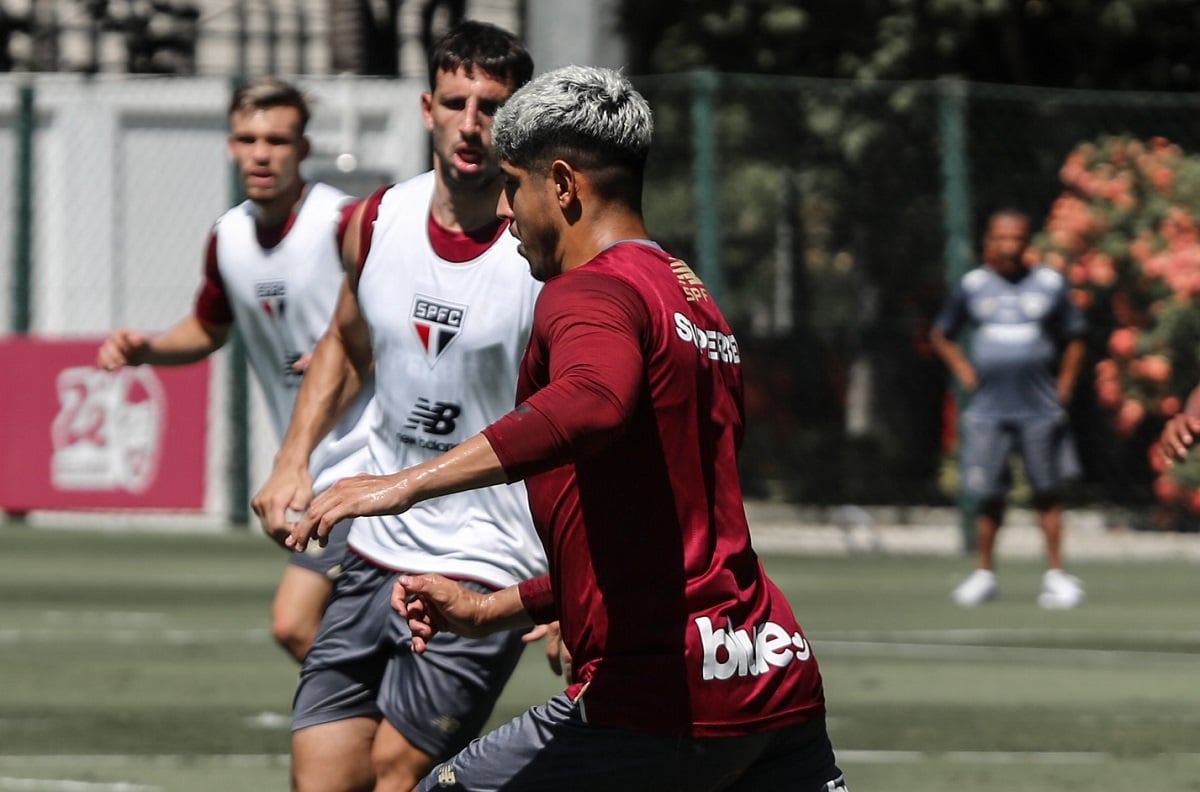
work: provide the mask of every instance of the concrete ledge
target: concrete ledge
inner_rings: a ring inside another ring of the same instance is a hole
[[[822,554],[877,553],[896,555],[963,555],[962,535],[958,510],[952,508],[839,506],[823,508],[803,507],[780,503],[751,501],[745,504],[755,547],[762,552],[788,552]],[[1099,510],[1077,510],[1067,512],[1063,554],[1069,559],[1110,560],[1156,560],[1173,559],[1200,562],[1200,533],[1158,533],[1132,530],[1113,515]],[[1032,510],[1011,509],[997,541],[998,558],[1042,558],[1043,552],[1042,536]]]

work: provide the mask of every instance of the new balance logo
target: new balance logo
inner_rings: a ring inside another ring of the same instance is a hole
[[[428,364],[432,367],[450,344],[461,333],[467,307],[418,295],[414,299],[412,311],[413,328],[426,353]]]
[[[435,771],[438,784],[439,787],[449,787],[453,786],[457,783],[455,773],[453,767],[448,763],[438,767]]]
[[[442,436],[452,433],[456,427],[456,420],[461,413],[461,406],[452,403],[440,401],[431,403],[428,399],[422,397],[418,399],[405,424],[405,428],[410,429],[421,428],[425,433]]]
[[[790,633],[782,627],[770,621],[748,629],[714,629],[712,622],[708,617],[700,617],[695,620],[701,639],[703,656],[702,677],[705,681],[729,679],[734,676],[757,676],[795,661],[805,661],[811,657],[811,649],[800,632]]]
[[[294,365],[303,355],[294,339],[288,319],[287,283],[281,279],[255,282],[255,294],[260,306],[266,317],[266,326],[274,337],[277,348],[282,357],[281,367],[280,371],[284,381],[289,386],[298,387],[303,374],[303,370],[297,370]]]

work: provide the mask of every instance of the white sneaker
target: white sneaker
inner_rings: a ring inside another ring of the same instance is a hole
[[[998,595],[999,591],[995,575],[991,570],[977,569],[962,583],[952,592],[953,599],[960,607],[973,607],[993,599]]]
[[[1082,604],[1085,598],[1085,593],[1080,579],[1066,573],[1060,569],[1052,569],[1046,571],[1043,576],[1042,590],[1038,598],[1038,605],[1045,609],[1070,609]]]

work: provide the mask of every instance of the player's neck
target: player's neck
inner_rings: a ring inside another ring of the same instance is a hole
[[[587,263],[612,245],[628,240],[646,240],[650,238],[641,216],[625,207],[607,207],[592,218],[592,222],[580,222],[568,227],[563,240],[563,272]]]
[[[307,183],[297,183],[295,188],[269,202],[254,202],[256,225],[264,229],[277,229],[287,224],[307,193],[308,187]]]
[[[996,263],[988,262],[988,267],[992,269],[996,274],[1005,279],[1012,282],[1018,281],[1024,278],[1030,270],[1029,266],[1022,261],[1008,263]]]
[[[496,211],[501,185],[499,178],[485,185],[460,185],[452,186],[439,177],[436,182],[431,208],[432,217],[439,226],[447,231],[468,234],[494,225],[497,219]]]

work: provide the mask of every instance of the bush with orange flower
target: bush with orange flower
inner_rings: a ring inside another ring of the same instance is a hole
[[[1200,380],[1200,155],[1190,155],[1162,137],[1144,141],[1123,137],[1109,137],[1078,146],[1066,159],[1059,174],[1064,190],[1051,207],[1044,229],[1036,235],[1031,253],[1066,274],[1078,304],[1087,311],[1093,332],[1094,385],[1097,403],[1112,416],[1117,433],[1125,438],[1157,436],[1157,427],[1182,408],[1181,400]],[[1152,490],[1161,503],[1200,513],[1200,457],[1165,470],[1156,448],[1150,447],[1144,457],[1155,478]]]

